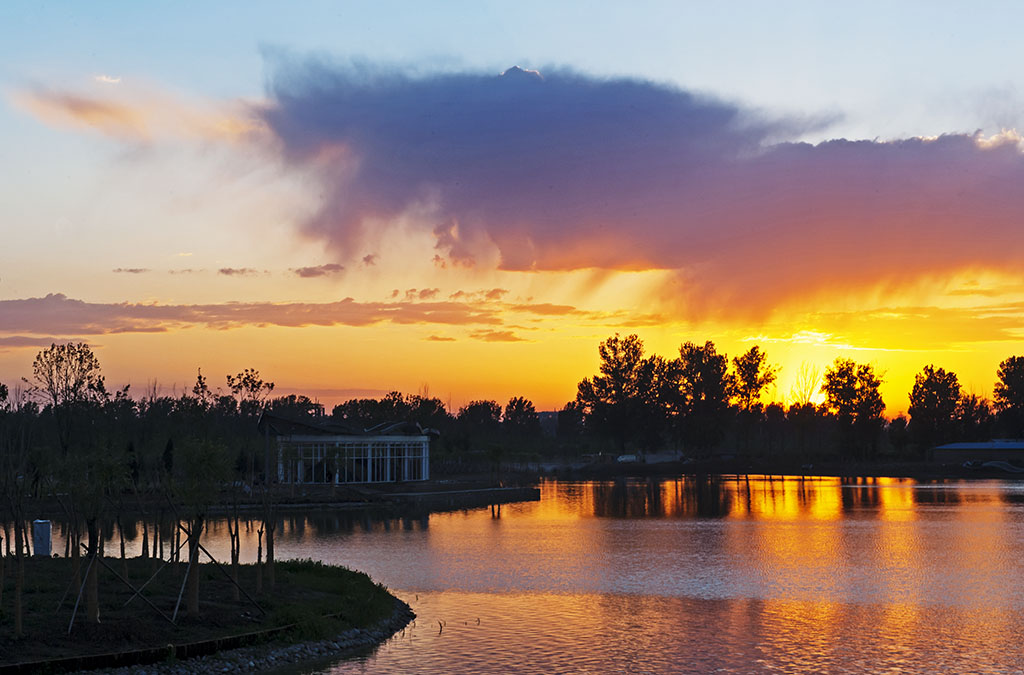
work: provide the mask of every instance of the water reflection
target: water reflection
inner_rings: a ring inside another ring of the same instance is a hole
[[[654,672],[849,671],[853,672],[1016,671],[1024,664],[1012,649],[1024,610],[1024,484],[997,481],[920,483],[907,479],[743,476],[690,476],[673,479],[542,483],[540,501],[429,515],[336,510],[281,512],[276,549],[280,557],[309,557],[364,570],[411,602],[420,615],[419,625],[363,661],[327,665],[338,672],[475,672],[507,669],[522,672],[650,671]],[[225,559],[229,548],[226,520],[212,519],[207,539],[214,554]],[[256,521],[248,521],[242,529],[242,558],[250,561],[256,553]],[[138,553],[140,536],[154,525],[125,524],[128,554]],[[446,629],[438,635],[436,620],[446,621]]]

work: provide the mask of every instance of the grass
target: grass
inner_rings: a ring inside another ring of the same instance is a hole
[[[394,598],[365,574],[308,560],[280,561],[275,565],[276,583],[273,592],[256,593],[256,570],[254,565],[240,565],[239,583],[259,604],[258,610],[242,593],[240,601],[233,600],[233,586],[226,576],[211,564],[204,564],[201,569],[199,618],[186,617],[184,599],[175,626],[138,598],[123,606],[134,593],[105,568],[99,567],[100,624],[85,623],[84,598],[70,635],[67,630],[78,589],[73,589],[57,610],[71,576],[71,561],[57,558],[27,558],[23,605],[25,636],[17,640],[13,634],[14,560],[7,560],[3,597],[0,606],[0,665],[89,654],[97,654],[202,641],[291,625],[286,637],[295,640],[317,639],[332,636],[346,629],[365,627],[391,615]],[[166,565],[142,593],[168,617],[172,615],[186,567],[183,562]],[[152,559],[128,559],[128,578],[137,588],[150,578],[156,565]],[[122,561],[107,557],[107,564],[122,574]]]

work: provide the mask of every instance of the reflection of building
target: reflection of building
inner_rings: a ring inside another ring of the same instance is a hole
[[[1024,464],[1024,440],[994,440],[985,442],[969,442],[953,443],[935,447],[932,451],[934,461],[943,464],[961,463],[967,461],[1018,461]]]
[[[257,426],[271,444],[271,435],[276,439],[278,482],[328,484],[396,482],[427,480],[429,476],[429,437],[437,432],[425,430],[417,424],[404,422],[383,424],[363,431],[356,431],[335,422],[309,419],[300,421],[265,412],[260,418]]]

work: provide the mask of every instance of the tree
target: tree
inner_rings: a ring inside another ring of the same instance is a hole
[[[744,355],[733,358],[733,364],[735,371],[735,393],[741,409],[748,412],[758,403],[765,388],[775,382],[779,368],[766,364],[766,354],[755,344]]]
[[[215,397],[208,385],[207,380],[201,373],[201,368],[197,368],[197,380],[192,389],[193,395],[198,402],[199,406],[204,410],[208,410],[212,404]],[[230,386],[231,381],[230,376],[228,381]]]
[[[921,372],[915,376],[915,381],[910,397],[908,432],[922,453],[942,442],[947,442],[954,437],[958,402],[961,397],[961,388],[956,374],[927,364]]]
[[[471,436],[491,438],[495,436],[500,428],[502,409],[498,403],[492,400],[476,400],[459,409],[457,420],[465,432]]]
[[[557,426],[556,437],[563,442],[575,442],[583,435],[583,428],[584,418],[580,403],[576,399],[566,403],[558,413],[557,418]]]
[[[637,335],[633,334],[623,338],[616,334],[599,344],[600,375],[585,379],[578,384],[576,401],[588,427],[599,433],[609,434],[620,449],[624,451],[628,440],[635,440],[646,446],[650,446],[666,420],[669,402],[666,397],[674,388],[665,385],[667,380],[674,382],[675,368],[659,357],[644,358],[643,343]]]
[[[182,501],[187,528],[188,556],[189,563],[186,581],[186,607],[189,617],[199,617],[199,589],[200,575],[199,560],[201,536],[206,525],[207,514],[211,506],[217,501],[221,486],[229,474],[224,448],[207,442],[189,439],[181,445],[182,460],[176,468],[174,484],[176,497]]]
[[[798,371],[790,392],[790,398],[791,406],[804,407],[812,403],[815,394],[820,391],[821,374],[819,368],[807,362],[803,362]]]
[[[908,421],[906,417],[902,415],[898,415],[890,421],[886,427],[887,436],[891,445],[896,452],[901,454],[907,445],[909,434],[907,429],[908,425]]]
[[[974,394],[962,393],[957,405],[956,417],[957,427],[957,439],[965,441],[983,441],[992,438],[992,430],[994,418],[991,406],[988,400]]]
[[[241,413],[245,416],[255,416],[262,412],[265,402],[276,385],[272,382],[266,382],[262,379],[258,370],[247,368],[236,376],[226,375],[227,384],[233,395],[238,401]]]
[[[1000,363],[997,373],[998,380],[994,387],[994,404],[999,416],[1000,425],[1004,433],[1012,437],[1019,437],[1024,435],[1024,356],[1011,356]]]
[[[877,448],[877,437],[883,423],[881,415],[885,407],[879,390],[882,380],[876,375],[872,366],[868,364],[857,364],[849,359],[837,358],[831,368],[827,369],[821,390],[826,396],[825,407],[836,416],[845,435],[844,444],[847,450],[852,450],[859,446],[866,455],[869,450],[872,454]]]
[[[703,346],[688,342],[680,346],[679,378],[683,420],[684,440],[698,448],[708,449],[720,442],[724,435],[730,411],[729,401],[734,391],[735,379],[728,371],[728,359],[726,354],[718,354],[713,342],[707,341]]]
[[[541,431],[539,419],[533,402],[525,398],[516,396],[510,399],[504,410],[502,418],[502,427],[513,437],[522,440],[539,437]]]
[[[48,406],[54,418],[62,454],[67,455],[72,440],[75,415],[83,403],[103,401],[107,396],[99,362],[89,346],[84,343],[70,343],[58,345],[54,343],[37,354],[33,363],[33,379],[30,383],[29,394]]]

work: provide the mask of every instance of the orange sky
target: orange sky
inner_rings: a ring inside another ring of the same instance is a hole
[[[271,66],[265,98],[213,99],[110,77],[57,86],[25,85],[6,92],[5,102],[38,135],[63,146],[53,154],[51,185],[16,177],[7,190],[20,226],[8,233],[0,299],[0,380],[12,386],[30,373],[33,355],[53,340],[82,340],[94,345],[110,384],[174,393],[190,387],[200,366],[213,385],[224,386],[224,375],[254,366],[283,393],[305,393],[330,405],[355,395],[428,392],[458,408],[473,399],[526,395],[541,409],[556,409],[575,396],[576,382],[597,372],[597,343],[615,333],[638,333],[650,352],[674,357],[681,342],[713,340],[731,358],[757,343],[782,370],[771,400],[788,401],[801,368],[822,371],[838,356],[870,363],[881,373],[888,415],[905,411],[914,374],[928,363],[955,371],[966,390],[989,397],[999,361],[1024,351],[1024,276],[1021,272],[1024,161],[1015,132],[804,143],[801,128],[825,129],[828,122],[756,110],[641,79],[606,80],[568,71],[403,75],[286,59]]]

